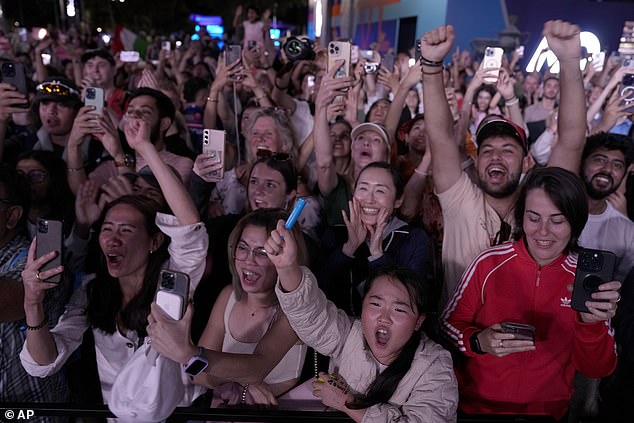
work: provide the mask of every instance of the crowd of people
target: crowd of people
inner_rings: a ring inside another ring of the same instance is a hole
[[[0,401],[105,403],[121,421],[161,421],[178,406],[275,406],[281,398],[309,398],[361,422],[455,422],[460,414],[546,415],[563,422],[587,415],[613,420],[633,418],[628,403],[634,378],[634,86],[628,91],[623,82],[634,70],[612,55],[600,72],[590,65],[581,70],[580,29],[561,19],[544,23],[544,35],[560,66],[559,73],[524,73],[516,51],[497,68],[483,68],[478,56],[454,48],[454,28],[449,24],[424,33],[415,52],[391,52],[395,65],[365,66],[382,60],[378,51],[350,62],[328,60],[328,48],[307,43],[301,56],[275,46],[269,37],[270,14],[251,7],[236,9],[234,36],[220,49],[216,40],[204,35],[195,40],[153,39],[139,61],[125,61],[99,38],[78,31],[54,32],[42,40],[21,40],[17,34],[5,34],[0,66],[20,64],[26,71],[26,93],[5,79],[0,87]],[[581,248],[610,251],[617,257],[613,278],[599,282],[579,312],[570,306]],[[188,275],[189,293],[178,321],[156,302],[160,276],[165,269]],[[64,249],[36,254],[40,219],[63,222]],[[293,229],[284,224],[299,199],[307,203]],[[86,100],[97,89],[104,93],[104,108]],[[208,149],[209,138],[224,133],[224,146]],[[230,44],[241,46],[241,55],[232,61]],[[531,336],[507,330],[511,327],[531,328]]]

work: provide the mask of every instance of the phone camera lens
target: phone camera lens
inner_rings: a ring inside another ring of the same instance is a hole
[[[86,91],[86,98],[89,99],[93,99],[96,97],[96,93],[94,88],[88,88]]]
[[[161,282],[161,287],[167,289],[173,289],[174,285],[174,280],[175,278],[174,274],[170,273],[163,273],[163,274]]]
[[[41,233],[48,233],[48,222],[45,220],[40,220],[38,223],[38,232]]]

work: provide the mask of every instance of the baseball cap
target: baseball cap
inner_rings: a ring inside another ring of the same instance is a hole
[[[81,63],[85,63],[89,60],[95,57],[100,57],[106,60],[113,66],[115,65],[115,61],[113,56],[105,49],[94,49],[85,52],[81,57]]]
[[[495,136],[504,135],[509,136],[517,141],[521,146],[524,152],[528,152],[527,147],[525,131],[519,126],[511,121],[502,117],[495,116],[495,117],[489,119],[485,119],[480,125],[476,133],[476,142],[479,149],[483,142],[490,137]]]
[[[50,78],[41,83],[36,86],[36,92],[35,101],[52,101],[78,105],[82,103],[78,87],[71,81],[65,78],[59,77]]]
[[[387,131],[383,125],[369,122],[365,122],[358,125],[352,130],[351,135],[351,139],[353,140],[361,133],[370,130],[375,132],[379,134],[385,143],[387,147],[388,158],[391,153],[391,147],[390,138]]]

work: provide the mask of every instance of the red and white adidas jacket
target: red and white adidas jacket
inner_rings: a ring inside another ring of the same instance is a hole
[[[467,413],[547,414],[560,418],[565,414],[572,391],[573,376],[577,370],[592,378],[607,377],[614,369],[617,361],[613,332],[608,322],[582,323],[578,312],[570,308],[572,286],[576,267],[576,256],[564,255],[548,265],[540,267],[532,258],[522,240],[491,248],[480,254],[467,269],[441,317],[442,330],[466,357],[455,362],[460,391],[460,409]],[[499,358],[488,354],[478,355],[471,350],[469,340],[471,335],[492,325],[507,321],[535,325],[536,350],[530,352],[516,353]]]

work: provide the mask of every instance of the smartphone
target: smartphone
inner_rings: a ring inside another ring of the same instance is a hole
[[[171,51],[171,42],[169,41],[163,41],[161,44],[161,49],[167,51]]]
[[[123,62],[131,63],[140,61],[140,55],[138,51],[122,51],[120,54],[120,60]]]
[[[97,115],[101,115],[103,109],[104,103],[104,92],[102,88],[96,87],[87,87],[85,93],[85,106],[95,106],[95,111],[91,112]]]
[[[358,45],[352,45],[351,50],[351,63],[354,64],[358,63],[359,59],[360,50]]]
[[[28,98],[27,81],[24,66],[22,63],[6,62],[0,66],[0,72],[2,77],[2,81],[10,84],[14,86],[17,90],[19,92]],[[27,103],[18,107],[27,108],[30,106]]]
[[[238,45],[232,44],[227,46],[225,54],[225,63],[227,66],[232,64],[240,60],[241,60],[242,53],[242,49],[240,45]]]
[[[488,84],[494,84],[497,82],[499,75],[499,68],[501,68],[502,63],[503,49],[498,47],[486,47],[483,59],[481,63],[481,67],[485,69],[491,68],[495,68],[494,70],[490,70],[486,72],[484,78],[483,76],[483,81]]]
[[[40,268],[40,272],[46,271],[56,267],[62,265],[63,250],[63,225],[62,221],[45,219],[37,219],[36,226],[36,259],[53,251],[57,251],[57,255],[43,266]],[[61,273],[45,280],[46,282],[57,283],[61,283],[62,275]]]
[[[50,65],[51,61],[51,54],[47,53],[42,53],[40,54],[42,61],[43,65],[46,66]]]
[[[212,158],[215,158],[224,164],[225,144],[226,133],[224,130],[204,129],[203,132],[203,137],[202,152]],[[224,174],[224,165],[220,170],[214,171],[213,170],[212,175],[219,180],[223,178]]]
[[[536,339],[534,337],[535,327],[531,325],[521,323],[509,322],[502,322],[501,325],[503,333],[508,333],[516,335],[514,339],[521,340],[529,340],[533,341]]]
[[[524,55],[525,46],[523,45],[519,45],[515,50],[516,54],[517,52],[518,57],[522,58]]]
[[[189,298],[189,277],[187,274],[167,269],[160,271],[158,291],[156,295],[156,302],[173,320],[180,320],[183,316],[185,312]]]
[[[382,57],[381,62],[381,67],[382,67],[390,71],[390,72],[394,72],[394,68],[395,58],[393,53],[387,53]]]
[[[349,42],[331,41],[328,45],[328,57],[327,68],[329,72],[338,65],[335,63],[339,60],[344,60],[344,64],[338,69],[334,77],[337,78],[348,77],[351,73],[351,45]]]
[[[28,32],[26,28],[22,27],[18,29],[18,31],[20,42],[24,43],[28,41]]]
[[[359,50],[359,57],[368,60],[373,60],[374,56],[374,51],[372,50]]]
[[[591,298],[592,293],[597,292],[599,285],[613,280],[616,261],[616,257],[614,253],[607,251],[582,248],[578,255],[571,305],[574,310],[588,313],[589,311],[585,304],[586,301],[598,301]]]

